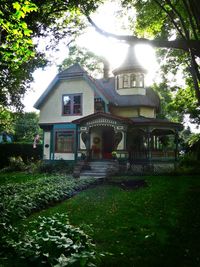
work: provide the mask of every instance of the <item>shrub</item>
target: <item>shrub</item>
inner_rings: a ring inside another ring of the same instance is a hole
[[[22,158],[23,162],[28,163],[28,162],[37,160],[41,158],[42,158],[42,145],[38,145],[36,149],[33,149],[33,145],[31,144],[22,144],[14,143],[8,144],[0,144],[0,155],[1,159],[0,164],[0,168],[2,168],[9,165],[9,158],[12,157],[18,157],[20,156]]]
[[[178,173],[187,174],[198,174],[200,173],[200,169],[199,160],[198,160],[196,152],[187,152],[187,153],[182,156],[181,156],[179,164]]]
[[[15,255],[15,266],[53,266],[57,267],[66,266],[96,266],[95,264],[96,258],[94,250],[95,247],[92,243],[90,238],[82,231],[78,228],[76,228],[69,224],[67,215],[61,214],[56,214],[51,217],[39,217],[24,227],[23,231],[20,233],[16,228],[12,228],[9,235],[2,237],[5,241],[4,248],[4,252],[10,251],[13,255],[8,254],[4,259],[4,264],[7,265],[9,258]]]
[[[62,160],[59,160],[51,162],[42,162],[37,170],[42,173],[47,173],[51,174],[56,173],[64,173],[71,174],[73,171],[74,166],[73,163],[68,163],[64,160],[60,159]]]

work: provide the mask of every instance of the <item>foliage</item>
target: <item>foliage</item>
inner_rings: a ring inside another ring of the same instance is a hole
[[[39,117],[37,113],[33,112],[28,112],[24,113],[16,113],[15,118],[14,126],[15,136],[15,141],[17,142],[30,143],[32,144],[34,139],[34,135],[37,134],[42,134],[42,131],[39,126]]]
[[[13,113],[1,106],[0,107],[0,132],[5,131],[5,132],[9,132],[9,133],[13,132],[13,126],[12,128],[13,122]]]
[[[50,173],[48,174],[57,173],[64,173],[71,174],[73,171],[73,163],[68,163],[64,160],[56,160],[58,161],[50,162],[42,162],[39,166],[38,171],[42,173]]]
[[[88,14],[96,9],[100,1],[90,0],[86,2],[82,0],[78,2],[73,0],[68,1],[58,0],[57,1],[47,0],[40,1],[34,0],[27,1],[17,0],[9,0],[11,1],[1,0],[0,19],[1,34],[0,43],[0,54],[1,58],[0,67],[0,103],[3,107],[12,106],[17,107],[18,109],[22,107],[21,100],[22,97],[29,88],[32,80],[32,73],[37,67],[44,67],[47,63],[44,51],[39,53],[38,45],[38,41],[48,37],[48,43],[44,50],[54,49],[60,40],[67,37],[67,42],[71,42],[81,31],[84,27],[84,23],[81,17],[81,10]]]
[[[183,115],[177,111],[177,109],[175,106],[174,96],[173,92],[177,89],[175,88],[170,88],[172,90],[169,90],[169,88],[166,83],[165,82],[161,82],[163,83],[153,85],[153,89],[159,94],[160,100],[160,111],[158,115],[158,118],[164,119],[165,118],[169,119],[170,121],[179,122],[183,121]]]
[[[182,156],[180,162],[180,168],[177,170],[182,173],[199,174],[200,172],[199,159],[200,161],[200,134],[191,134],[189,138],[187,140],[185,146],[185,152]]]
[[[5,240],[4,249],[12,251],[12,254],[8,253],[4,259],[4,263],[9,263],[13,254],[15,254],[16,260],[15,266],[53,266],[57,267],[66,266],[97,266],[94,264],[95,260],[94,244],[92,244],[91,239],[78,228],[76,228],[70,224],[67,215],[63,214],[56,214],[50,217],[39,217],[24,227],[22,234],[16,228],[12,228],[12,232],[8,235],[3,237]]]
[[[37,7],[35,4],[28,1],[22,1],[16,2],[12,1],[9,5],[3,1],[1,6],[2,10],[0,10],[0,25],[2,30],[0,56],[2,61],[1,64],[6,62],[12,67],[17,68],[24,62],[28,61],[32,57],[34,56],[34,52],[32,51],[33,43],[30,37],[33,31],[29,29],[27,24],[25,18],[29,13],[37,11]]]
[[[23,162],[27,164],[27,163],[38,160],[38,159],[42,158],[42,145],[38,144],[36,149],[33,149],[33,145],[31,144],[23,144],[17,143],[19,144],[13,143],[7,143],[3,144],[0,144],[0,156],[1,154],[0,168],[7,166],[9,166],[9,158],[12,157],[18,157],[20,156],[22,158]]]
[[[106,60],[96,55],[92,52],[84,48],[76,47],[78,46],[74,45],[69,47],[69,53],[67,58],[65,59],[64,60],[59,67],[60,72],[61,71],[76,63],[78,63],[93,77],[97,77],[101,75],[102,77],[103,69],[103,61]]]
[[[75,180],[71,178],[64,176],[53,176],[49,177],[44,177],[35,181],[27,182],[23,184],[12,184],[2,185],[0,188],[1,202],[1,206],[0,210],[1,214],[0,223],[10,223],[20,219],[26,217],[35,211],[40,210],[52,204],[68,198],[73,195],[76,191],[81,190],[85,188],[95,180],[91,179],[80,179]]]

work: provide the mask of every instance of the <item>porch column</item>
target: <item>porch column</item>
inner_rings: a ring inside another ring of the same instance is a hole
[[[151,152],[151,132],[149,128],[147,130],[147,158],[150,165],[151,165],[151,155],[152,157]]]

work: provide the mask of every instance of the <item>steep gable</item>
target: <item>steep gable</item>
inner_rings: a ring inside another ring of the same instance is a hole
[[[108,104],[109,101],[108,98],[105,93],[104,90],[101,90],[100,85],[96,84],[95,80],[89,76],[85,70],[77,63],[67,69],[57,74],[47,88],[36,102],[34,105],[34,106],[36,109],[40,109],[43,104],[47,101],[48,97],[53,90],[57,88],[55,87],[59,84],[58,83],[64,80],[76,80],[80,79],[85,80],[88,84],[94,91],[96,95],[100,97]]]

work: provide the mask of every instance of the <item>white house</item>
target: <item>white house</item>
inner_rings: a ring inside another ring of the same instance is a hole
[[[107,70],[105,70],[103,79],[94,79],[77,63],[56,75],[51,83],[34,105],[34,107],[40,110],[40,118],[39,123],[44,132],[44,149],[43,158],[46,160],[56,160],[63,159],[69,161],[77,161],[84,154],[91,160],[111,159],[113,150],[116,152],[119,161],[130,161],[136,164],[143,162],[150,162],[151,164],[155,161],[177,160],[177,149],[178,131],[182,129],[182,125],[157,118],[160,110],[160,100],[158,95],[151,87],[146,87],[145,82],[146,70],[140,65],[135,56],[134,49],[130,46],[126,59],[121,66],[113,71],[113,76],[109,78]],[[172,137],[176,143],[173,148]],[[167,147],[167,140],[168,140],[171,145]]]

